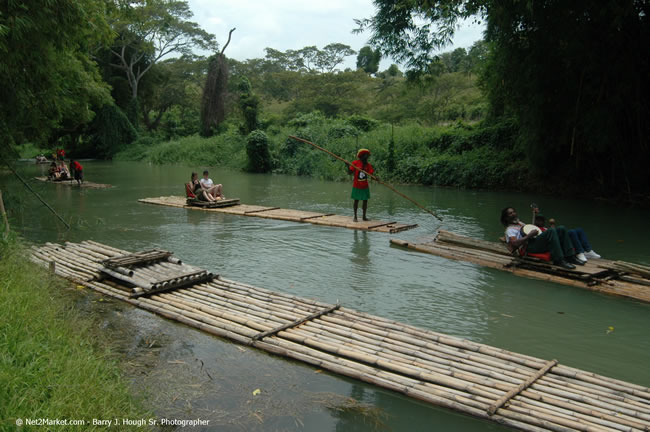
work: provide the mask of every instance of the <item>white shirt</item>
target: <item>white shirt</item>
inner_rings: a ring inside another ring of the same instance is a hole
[[[510,237],[515,237],[516,241],[517,240],[522,238],[521,227],[524,225],[519,222],[520,223],[516,225],[512,224],[507,227],[505,232],[506,242],[507,243],[511,242],[510,241]]]
[[[214,184],[212,180],[213,179],[207,178],[209,179],[201,178],[200,181],[201,184],[209,188],[210,186],[211,188]]]

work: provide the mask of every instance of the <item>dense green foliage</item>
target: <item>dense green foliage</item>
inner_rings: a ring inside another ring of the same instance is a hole
[[[112,158],[115,153],[132,143],[137,137],[137,133],[135,129],[124,113],[116,106],[112,104],[107,104],[99,110],[93,122],[90,126],[89,135],[89,148],[85,149],[79,148],[75,149],[78,154],[82,156],[92,156],[104,158]]]
[[[3,84],[0,88],[0,140],[4,145],[29,141],[36,141],[45,144],[63,135],[78,132],[82,126],[92,120],[94,113],[88,109],[89,105],[100,106],[110,101],[109,89],[101,79],[95,64],[91,60],[90,52],[94,45],[108,42],[110,31],[105,18],[104,3],[96,0],[36,0],[28,2],[11,0],[0,3],[0,75],[3,79]]]
[[[490,126],[459,124],[442,127],[423,127],[418,125],[392,126],[356,116],[345,119],[330,119],[318,112],[298,116],[287,125],[269,127],[265,134],[255,130],[247,139],[234,127],[208,140],[195,136],[159,144],[143,143],[116,156],[120,159],[145,160],[160,164],[177,163],[200,166],[223,166],[235,169],[251,169],[258,172],[265,162],[258,162],[259,158],[267,159],[259,143],[267,143],[272,172],[295,175],[303,175],[330,180],[347,181],[348,177],[343,165],[338,161],[314,149],[310,146],[286,137],[293,135],[312,141],[351,161],[359,148],[365,147],[372,151],[371,161],[381,179],[404,183],[485,188],[507,187],[519,189],[530,181],[524,155],[513,143],[517,130],[513,122],[504,122]],[[394,168],[390,170],[390,140],[395,140],[394,153]],[[366,125],[374,125],[364,130],[354,125]]]
[[[121,377],[119,368],[110,352],[94,343],[99,340],[90,320],[81,316],[71,305],[70,283],[54,277],[44,270],[36,269],[26,257],[30,252],[14,238],[6,242],[0,241],[0,314],[3,318],[0,324],[0,417],[4,423],[0,423],[0,430],[12,430],[16,418],[82,419],[141,418],[146,414],[130,396],[127,382]],[[101,430],[87,423],[83,430]]]
[[[272,167],[272,163],[271,156],[269,151],[268,138],[264,132],[259,130],[254,130],[246,137],[246,151],[248,158],[247,171],[262,173],[270,171]]]
[[[650,124],[647,120],[650,109],[650,57],[647,47],[650,40],[650,2],[639,0],[623,0],[563,2],[558,0],[528,1],[450,1],[375,0],[378,11],[371,19],[358,21],[361,29],[371,29],[371,43],[409,66],[412,75],[428,75],[436,63],[433,57],[434,50],[446,44],[453,36],[458,20],[477,14],[487,21],[486,41],[491,49],[482,79],[483,86],[489,96],[491,114],[496,117],[514,116],[520,128],[519,138],[526,148],[531,168],[554,183],[564,182],[577,183],[595,192],[624,197],[631,202],[646,199],[649,182],[646,167],[650,159]]]

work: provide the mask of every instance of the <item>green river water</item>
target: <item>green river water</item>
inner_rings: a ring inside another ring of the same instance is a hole
[[[115,185],[110,189],[86,189],[32,182],[33,187],[74,226],[67,232],[22,186],[3,172],[0,176],[6,201],[20,197],[22,212],[12,223],[33,243],[92,240],[131,251],[155,248],[167,249],[186,262],[216,272],[228,278],[270,289],[333,303],[432,330],[531,355],[650,387],[650,305],[561,285],[518,277],[504,272],[392,247],[390,237],[413,241],[431,239],[439,228],[493,241],[503,234],[498,215],[505,205],[517,207],[526,221],[530,202],[537,202],[545,215],[569,227],[583,226],[597,252],[607,258],[650,264],[647,227],[650,211],[623,208],[597,201],[568,200],[539,195],[410,186],[399,186],[400,190],[444,217],[442,223],[382,186],[371,184],[370,218],[420,224],[413,230],[391,235],[249,217],[216,214],[137,203],[139,198],[181,194],[192,168],[181,166],[154,166],[141,163],[85,161],[86,180]],[[366,431],[501,430],[499,426],[421,403],[397,394],[214,337],[121,303],[91,293],[81,297],[79,307],[99,315],[108,343],[122,354],[134,388],[146,395],[147,405],[158,416],[190,419],[199,417],[210,420],[210,430]],[[210,177],[223,184],[225,194],[246,203],[342,214],[351,214],[350,185],[307,178],[272,175],[255,175],[212,168]],[[48,167],[25,164],[19,168],[26,177],[38,175]]]

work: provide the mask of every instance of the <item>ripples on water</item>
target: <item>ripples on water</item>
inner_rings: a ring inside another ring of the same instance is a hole
[[[149,166],[142,164],[86,162],[88,180],[116,185],[112,190],[81,190],[42,184],[34,185],[66,218],[77,217],[86,224],[62,235],[39,203],[28,202],[19,224],[26,236],[35,242],[91,239],[131,251],[157,247],[172,251],[182,260],[233,279],[271,289],[332,303],[339,301],[344,306],[429,329],[548,359],[556,358],[563,363],[650,386],[650,337],[650,306],[547,282],[526,279],[472,264],[450,260],[390,246],[391,235],[249,217],[236,216],[140,204],[138,198],[182,193],[190,168]],[[595,202],[576,202],[529,195],[399,186],[400,190],[444,217],[443,223],[380,186],[373,184],[368,216],[372,218],[419,224],[417,229],[392,235],[409,241],[431,241],[439,228],[482,239],[495,240],[503,233],[498,221],[500,209],[507,205],[518,206],[523,219],[530,201],[539,202],[545,214],[559,214],[567,225],[583,225],[600,253],[610,258],[650,263],[646,242],[639,237],[650,215],[647,211],[620,209]],[[241,202],[341,214],[352,214],[349,185],[295,177],[252,175],[211,169],[211,177],[224,185],[228,197],[241,197]],[[389,430],[404,430],[414,415],[422,425],[433,423],[471,430],[483,430],[489,426],[420,404],[337,376],[323,380],[320,385],[370,401],[390,414]],[[194,335],[192,330],[184,329],[184,338],[199,338],[190,351],[207,357],[227,350],[236,359],[222,373],[235,372],[241,359],[214,338]],[[363,425],[325,414],[323,430],[352,430]],[[269,357],[257,354],[244,363],[251,370],[264,369]],[[294,362],[274,361],[275,367],[295,370]],[[145,315],[162,329],[169,328],[166,322]],[[311,368],[295,382],[310,382]]]

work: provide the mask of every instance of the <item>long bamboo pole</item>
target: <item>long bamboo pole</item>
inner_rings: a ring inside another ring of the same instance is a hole
[[[379,183],[385,186],[402,197],[406,199],[433,216],[442,221],[443,219],[438,215],[434,212],[428,209],[416,201],[404,194],[395,189],[393,186],[381,180],[375,176],[357,167],[355,168],[364,173]],[[289,138],[311,145],[316,148],[345,163],[349,166],[353,166],[352,163],[333,153],[311,142],[295,136],[289,136]]]

